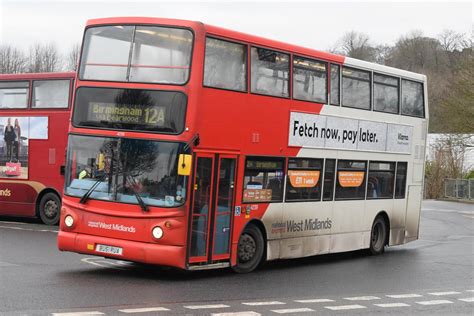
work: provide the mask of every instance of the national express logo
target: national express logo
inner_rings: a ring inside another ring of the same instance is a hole
[[[10,190],[7,188],[5,189],[0,190],[0,197],[10,197],[11,195],[11,190]]]
[[[292,233],[296,232],[321,230],[330,229],[332,226],[332,220],[328,218],[325,220],[320,220],[317,218],[312,219],[307,219],[299,221],[291,220],[285,222],[281,222],[273,223],[271,229],[271,233],[283,233],[287,232]]]

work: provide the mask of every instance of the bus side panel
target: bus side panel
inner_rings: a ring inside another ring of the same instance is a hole
[[[40,140],[32,139],[29,143],[29,179],[43,184],[49,188],[54,188],[58,193],[62,194],[64,183],[64,177],[60,172],[61,166],[65,165],[65,159],[67,140],[67,134],[69,118],[69,111],[62,111],[64,112],[48,114],[48,140]]]
[[[405,242],[412,241],[418,239],[419,233],[419,223],[421,207],[422,193],[422,185],[409,185],[408,188],[407,213],[406,218],[406,225]]]
[[[286,202],[283,208],[282,233],[281,237],[283,238],[280,243],[280,258],[293,258],[309,256],[317,254],[329,253],[329,235],[332,230],[333,220],[333,203],[324,203],[317,201],[315,202]],[[325,236],[318,238],[315,236]]]
[[[14,181],[4,181],[0,180],[0,215],[9,215],[35,217],[35,203],[37,195],[37,191],[31,186],[26,183],[22,183]]]
[[[407,199],[394,199],[393,206],[394,204],[392,215],[389,219],[390,219],[390,233],[389,244],[390,246],[403,244],[405,239],[405,235],[406,215]]]

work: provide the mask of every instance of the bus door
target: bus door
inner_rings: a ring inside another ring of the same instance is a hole
[[[234,207],[237,155],[202,153],[195,154],[193,187],[193,198],[191,212],[192,212],[190,249],[189,250],[189,263],[212,263],[219,260],[225,260],[230,258],[230,248],[232,224],[232,211]]]

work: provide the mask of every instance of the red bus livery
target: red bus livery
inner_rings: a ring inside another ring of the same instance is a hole
[[[301,257],[367,248],[374,254],[381,254],[387,245],[397,245],[418,239],[418,233],[427,124],[426,78],[422,75],[240,33],[196,22],[154,18],[108,18],[88,21],[85,32],[75,90],[75,100],[69,135],[65,186],[58,239],[60,250],[194,270],[231,266],[237,272],[251,272],[263,260]]]
[[[59,220],[61,194],[64,183],[64,170],[71,95],[75,73],[38,73],[34,74],[22,74],[0,75],[0,215],[32,217],[38,217],[46,224],[57,224]]]

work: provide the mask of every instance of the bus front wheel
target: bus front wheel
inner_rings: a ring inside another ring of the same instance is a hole
[[[369,250],[372,255],[378,255],[383,253],[386,241],[387,235],[387,227],[384,218],[381,216],[377,216],[373,223],[371,233],[370,246]]]
[[[239,239],[237,250],[237,264],[231,268],[238,273],[247,273],[253,271],[260,263],[262,259],[264,251],[264,239],[260,230],[254,225],[249,224],[244,230],[241,235]]]
[[[39,216],[42,222],[47,225],[55,225],[59,222],[60,214],[61,202],[59,198],[55,193],[51,192],[47,193],[41,198],[39,206]]]

